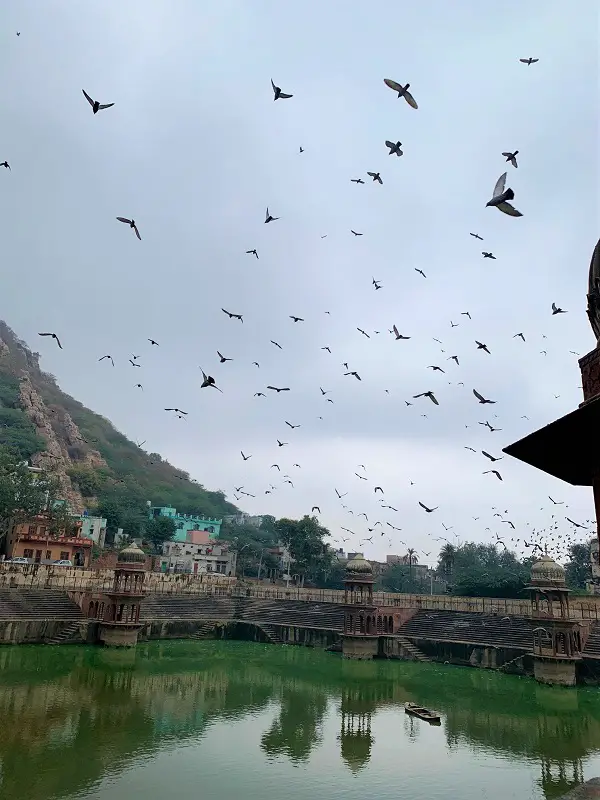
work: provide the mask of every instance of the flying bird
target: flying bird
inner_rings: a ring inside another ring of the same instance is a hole
[[[138,239],[141,240],[141,236],[134,220],[122,217],[116,217],[117,220],[127,224],[133,229]]]
[[[427,277],[424,272],[424,271],[418,268],[414,268],[416,272],[417,271],[420,274],[425,278]]]
[[[381,287],[381,282],[374,279],[374,276],[372,279],[372,285],[374,286],[375,290],[379,290]]]
[[[281,345],[277,342],[273,340],[270,340],[270,341],[272,344],[280,349],[283,349]]]
[[[130,364],[134,367],[142,368],[141,367],[141,365],[136,363],[136,361],[130,358],[129,361]]]
[[[480,404],[495,404],[496,401],[486,399],[478,392],[474,389],[473,388],[473,393],[475,397],[479,400]]]
[[[534,58],[530,57],[528,58],[520,58],[519,61],[529,66],[539,61],[539,58]]]
[[[241,314],[232,313],[223,308],[222,307],[222,311],[231,319],[235,318],[236,319],[243,323],[243,315]]]
[[[485,471],[481,474],[494,474],[498,479],[502,481],[503,480],[501,475],[500,474],[497,470],[487,470],[489,471]]]
[[[434,371],[439,371],[445,374],[445,372],[441,367],[433,365],[431,365],[426,368],[430,368]]]
[[[275,85],[272,79],[271,80],[272,87],[274,94],[274,100],[281,99],[288,99],[294,96],[293,95],[284,93],[282,92],[281,88]]]
[[[521,332],[520,332],[516,334],[511,338],[517,338],[517,337],[521,338],[524,343],[526,341],[523,333]]]
[[[415,399],[422,397],[428,397],[435,405],[439,405],[439,403],[434,394],[432,391],[426,391],[428,392],[421,393],[412,397]]]
[[[478,351],[480,349],[485,351],[486,353],[491,354],[486,344],[480,342],[476,340],[475,342],[477,346]]]
[[[202,368],[200,367],[203,377],[203,381],[200,388],[206,388],[211,387],[216,389],[222,393],[222,390],[218,387],[216,385],[215,381],[213,377],[206,374]]]
[[[351,229],[351,233],[355,236],[362,236],[363,234],[364,233],[358,232],[357,232]]]
[[[446,360],[454,360],[458,366],[460,366],[458,356],[454,355],[450,357]]]
[[[168,411],[173,411],[181,415],[186,415],[189,413],[176,408],[166,408],[163,410]]]
[[[294,425],[287,421],[285,421],[285,424],[289,426],[292,429],[299,428],[300,426],[300,424],[296,425]]]
[[[372,177],[373,182],[379,182],[380,185],[383,185],[383,182],[381,178],[380,173],[376,172],[371,172],[367,171],[367,174],[371,177]]]
[[[249,455],[247,456],[242,452],[244,451],[240,451],[243,459],[245,461],[249,460],[252,456],[253,455]],[[239,491],[241,490],[236,490]]]
[[[557,307],[555,303],[553,301],[552,306],[552,315],[555,315],[563,313],[567,313],[568,312],[564,310],[561,308]]]
[[[311,513],[316,511],[316,512],[320,514],[321,512],[320,507],[318,506],[313,506],[311,509]]]
[[[369,338],[370,338],[369,334],[367,333],[362,329],[358,327],[357,326],[357,330],[366,337]]]
[[[493,253],[485,251],[482,251],[482,254],[484,258],[486,258],[496,260],[496,258],[493,254]]]
[[[418,106],[412,94],[408,91],[410,84],[408,83],[404,86],[391,79],[385,78],[384,82],[389,88],[398,93],[398,98],[403,97],[412,108],[417,109]]]
[[[253,249],[251,250],[246,251],[246,254],[250,254],[255,256],[257,260],[259,257],[256,249]]]
[[[428,507],[420,501],[418,501],[418,505],[424,509],[427,513],[431,513],[438,509],[438,507],[430,508]]]
[[[5,160],[4,162],[0,163],[0,167],[1,166],[10,170],[11,170],[11,168],[8,162]]]
[[[476,233],[470,233],[471,236],[479,240],[483,241],[483,237]]]
[[[104,104],[100,104],[99,101],[94,101],[83,89],[82,92],[92,108],[93,113],[96,114],[99,110],[103,110],[113,106],[115,103]]]
[[[350,179],[351,181],[357,184],[363,184],[365,183],[363,179],[359,178],[357,179]]]
[[[400,149],[402,144],[399,140],[395,143],[386,139],[385,144],[389,149],[389,155],[394,154],[399,157],[403,155],[403,151]]]
[[[60,341],[58,337],[55,333],[47,332],[43,333],[38,333],[39,336],[47,337],[48,336],[52,337],[56,342],[59,348],[63,349]]]
[[[374,493],[377,493],[377,491],[381,492],[382,494],[384,493],[382,487],[378,486],[377,485],[374,489]]]
[[[502,152],[502,154],[506,159],[506,161],[511,163],[513,167],[517,168],[518,166],[516,157],[519,151],[517,150],[513,152]]]
[[[395,324],[394,324],[392,329],[395,336],[395,340],[407,340],[411,338],[412,337],[405,336],[400,334]]]
[[[289,387],[280,388],[273,386],[267,386],[267,390],[268,389],[278,392],[276,393],[279,393],[283,391],[290,391]]]
[[[224,363],[228,361],[232,361],[234,359],[225,357],[217,350],[217,354],[220,360],[220,363]]]
[[[493,191],[493,198],[486,203],[486,207],[495,207],[506,214],[515,217],[519,217],[523,216],[513,205],[507,201],[514,199],[514,193],[511,188],[505,189],[507,173],[505,171],[497,181]]]
[[[111,355],[106,355],[98,359],[99,362],[103,360],[108,359],[110,360],[113,367],[114,367],[114,361]]]
[[[265,224],[271,222],[271,221],[275,221],[279,219],[278,217],[273,217],[269,212],[269,210],[267,206],[265,220]]]
[[[556,505],[560,505],[564,504],[564,501],[556,501],[550,496],[548,496],[552,503]]]
[[[293,321],[295,323],[302,321],[303,323],[304,319],[293,315],[289,315],[289,316]]]
[[[345,376],[349,376],[350,375],[354,376],[357,380],[361,381],[362,380],[358,373],[355,371],[351,371],[344,373]]]
[[[502,460],[503,457],[495,457],[488,453],[488,452],[481,450],[482,454],[487,457],[487,458],[493,462],[495,462],[499,460]]]
[[[151,344],[151,345],[155,346],[159,346],[159,343],[156,341],[152,339],[148,339],[148,340]]]
[[[289,443],[281,442],[278,438],[277,440],[278,446],[281,447],[285,446]]]

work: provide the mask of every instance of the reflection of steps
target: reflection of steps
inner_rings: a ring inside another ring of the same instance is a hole
[[[45,640],[45,643],[54,645],[58,644],[62,644],[73,638],[75,634],[79,631],[80,623],[78,622],[71,622],[63,627],[57,634]]]
[[[277,630],[274,626],[267,624],[261,623],[256,626],[263,631],[271,643],[276,644],[286,644],[285,640],[281,637]]]
[[[422,662],[431,662],[431,659],[424,653],[414,644],[408,639],[402,636],[398,636],[394,638],[396,638],[405,650],[409,652],[413,656],[414,660]]]
[[[209,638],[210,635],[214,633],[214,623],[210,622],[206,622],[199,625],[196,631],[192,634],[190,636],[191,639],[204,639]]]

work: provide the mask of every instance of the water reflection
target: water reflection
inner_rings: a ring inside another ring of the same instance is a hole
[[[99,649],[68,647],[25,647],[0,649],[0,795],[28,800],[51,800],[87,790],[135,762],[164,748],[166,744],[207,737],[211,725],[220,720],[234,721],[255,717],[263,727],[259,747],[266,758],[305,764],[323,741],[325,720],[335,714],[339,756],[347,769],[356,774],[365,769],[377,748],[377,714],[387,709],[398,713],[397,736],[415,740],[425,724],[403,714],[403,703],[412,699],[442,712],[443,725],[439,732],[449,750],[476,749],[506,759],[537,763],[541,796],[553,799],[583,779],[583,761],[600,750],[600,709],[594,689],[565,690],[538,686],[531,681],[481,671],[397,662],[344,662],[337,657],[299,648],[280,648],[233,642],[223,643],[172,642],[144,645],[124,656]]]

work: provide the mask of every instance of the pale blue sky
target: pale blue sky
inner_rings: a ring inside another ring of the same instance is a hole
[[[1,316],[36,350],[64,389],[212,489],[241,485],[257,497],[240,504],[249,512],[297,516],[319,505],[335,539],[342,525],[357,532],[344,546],[357,549],[367,526],[339,506],[333,490],[348,491],[348,508],[404,529],[363,548],[371,558],[405,550],[396,537],[434,556],[445,523],[466,539],[490,540],[499,526],[490,507],[506,510],[521,532],[550,522],[550,495],[567,501],[573,519],[591,518],[592,497],[507,458],[495,465],[463,447],[492,452],[576,407],[581,398],[577,358],[594,344],[584,312],[588,263],[598,235],[598,10],[594,1],[483,4],[478,0],[365,4],[131,0],[127,4],[5,1],[1,16],[0,158],[13,167],[0,173],[3,263]],[[520,220],[484,207],[505,164],[501,151],[519,149],[519,169],[507,166]],[[409,83],[420,108],[415,111],[382,84],[385,76]],[[216,378],[225,394],[200,389],[199,365]],[[381,172],[384,185],[349,183],[368,170]],[[291,386],[290,394],[253,398],[268,384]],[[80,91],[114,106],[94,116]],[[372,489],[378,484],[398,513],[381,511]],[[136,217],[143,240],[115,220],[116,215]],[[60,334],[65,351],[36,336],[42,328]],[[402,140],[404,157],[387,156],[384,139]],[[186,422],[171,418],[161,409],[174,405],[190,412]],[[270,79],[295,97],[273,103]],[[406,398],[431,388],[441,405]],[[277,461],[296,486],[285,485],[269,466]],[[473,399],[473,387],[498,403],[484,408]],[[394,324],[412,339],[396,343],[387,332]],[[226,318],[220,308],[244,313],[244,324]],[[491,434],[476,423],[487,418],[503,431]],[[353,476],[359,463],[367,465],[368,482]],[[116,369],[96,360],[107,352],[115,357]],[[266,205],[281,220],[263,225]],[[344,377],[344,360],[364,378]],[[481,472],[498,465],[505,481]],[[488,343],[490,356],[476,350],[474,339]],[[426,516],[417,500],[441,508]],[[552,301],[570,313],[551,317]],[[323,401],[318,386],[330,391],[334,406]],[[141,370],[129,366],[130,354],[140,355]],[[235,361],[219,365],[216,348]],[[482,259],[483,249],[494,251],[497,261]],[[530,68],[517,59],[540,57]],[[244,252],[257,247],[259,261]],[[289,313],[306,319],[294,326]],[[511,338],[522,330],[528,342]],[[303,426],[291,432],[285,420]]]

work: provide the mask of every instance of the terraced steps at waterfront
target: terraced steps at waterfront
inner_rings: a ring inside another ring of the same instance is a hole
[[[66,592],[46,589],[41,590],[25,589],[0,589],[0,620],[53,620],[70,621],[80,620],[85,617],[78,605],[70,599]]]
[[[421,610],[400,628],[399,634],[410,639],[455,642],[521,649],[531,652],[533,641],[533,629],[540,624],[537,620],[519,617],[499,617],[494,615],[477,613]]]

